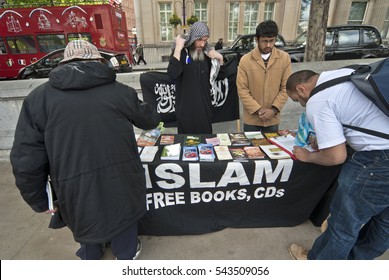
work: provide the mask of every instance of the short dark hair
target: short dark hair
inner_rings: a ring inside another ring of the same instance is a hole
[[[298,71],[289,76],[289,77],[286,84],[286,90],[292,92],[294,92],[296,88],[297,85],[305,83],[309,81],[313,76],[317,75],[319,74],[315,72],[310,70],[301,70],[299,71]]]
[[[257,26],[256,31],[256,36],[257,38],[262,37],[277,37],[279,31],[278,28],[277,23],[272,20],[267,20],[263,22],[262,22]]]

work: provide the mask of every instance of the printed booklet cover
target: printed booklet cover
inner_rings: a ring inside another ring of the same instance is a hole
[[[183,147],[183,151],[182,160],[185,161],[198,161],[199,157],[198,155],[198,151],[196,146],[185,146]]]
[[[219,161],[224,160],[231,160],[233,159],[229,150],[228,146],[214,146],[214,149],[217,157]]]

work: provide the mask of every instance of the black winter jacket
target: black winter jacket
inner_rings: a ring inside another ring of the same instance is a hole
[[[78,61],[59,66],[50,72],[49,81],[34,89],[24,100],[16,129],[14,142],[11,152],[11,162],[17,185],[25,201],[38,213],[48,210],[47,196],[45,190],[46,181],[49,174],[58,200],[59,211],[65,223],[71,230],[76,241],[82,243],[95,243],[108,242],[116,235],[131,226],[145,214],[145,173],[139,157],[133,129],[133,125],[143,129],[151,129],[157,126],[160,120],[156,110],[150,105],[139,100],[134,89],[115,81],[117,75],[107,66],[95,61],[84,62]]]

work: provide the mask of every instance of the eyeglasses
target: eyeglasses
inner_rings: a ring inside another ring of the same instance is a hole
[[[268,40],[258,40],[259,43],[263,45],[266,45],[270,44],[270,45],[274,44],[276,40],[275,39],[272,39]]]

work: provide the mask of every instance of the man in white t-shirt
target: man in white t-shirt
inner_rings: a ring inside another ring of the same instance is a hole
[[[294,259],[373,259],[383,254],[389,247],[389,140],[342,127],[342,124],[366,128],[389,134],[389,118],[357,89],[351,82],[342,83],[321,91],[311,97],[310,94],[315,86],[331,79],[352,73],[352,69],[345,68],[319,74],[309,70],[298,71],[289,77],[286,87],[289,97],[306,108],[307,118],[312,125],[316,134],[319,152],[311,152],[301,147],[294,147],[294,155],[301,161],[328,166],[333,165],[344,164],[338,180],[338,187],[331,204],[327,230],[317,238],[311,250],[307,251],[301,246],[293,244],[289,247],[289,251]],[[346,143],[355,151],[351,157],[347,157]]]

